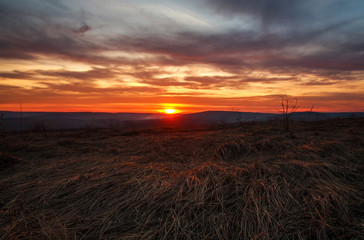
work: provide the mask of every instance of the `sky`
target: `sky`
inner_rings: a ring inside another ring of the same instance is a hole
[[[178,112],[186,113],[213,110],[251,112],[278,112],[281,96],[285,94],[297,97],[300,111],[310,110],[326,112],[341,112],[364,111],[364,0],[254,0],[183,0],[102,0],[0,0],[0,110],[25,111],[155,112],[174,107]]]

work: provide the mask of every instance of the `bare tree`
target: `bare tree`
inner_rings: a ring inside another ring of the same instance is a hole
[[[246,122],[250,119],[247,117],[243,117],[242,113],[241,113],[239,108],[233,108],[233,111],[237,113],[237,120],[240,125],[240,126],[242,129],[245,137],[247,135]]]
[[[297,98],[290,96],[285,94],[281,96],[281,111],[283,118],[285,130],[290,131],[291,131],[291,119],[292,117],[299,107]]]

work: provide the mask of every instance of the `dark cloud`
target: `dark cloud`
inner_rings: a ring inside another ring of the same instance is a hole
[[[109,79],[114,77],[118,75],[118,71],[111,68],[93,68],[92,70],[86,71],[68,71],[64,70],[44,71],[40,70],[36,71],[36,73],[42,76],[46,76],[55,77],[59,78],[70,79],[70,78],[82,80],[97,79]]]
[[[82,25],[76,28],[73,27],[79,25],[79,20],[71,25],[55,22],[50,14],[41,14],[20,12],[3,5],[2,23],[0,23],[0,29],[2,33],[0,37],[0,57],[6,59],[31,59],[41,55],[61,57],[82,62],[107,66],[111,64],[125,64],[129,65],[142,64],[181,65],[200,63],[213,65],[234,72],[242,69],[277,68],[284,67],[289,68],[356,70],[363,69],[363,53],[362,34],[358,33],[352,36],[342,33],[344,27],[363,19],[355,16],[305,28],[290,28],[282,32],[262,32],[258,29],[254,30],[225,30],[221,32],[205,32],[187,31],[175,25],[174,33],[162,34],[154,34],[149,31],[143,33],[114,36],[109,38],[105,38],[103,44],[93,39],[79,36],[90,30],[90,26],[85,22],[81,21]],[[220,1],[210,0],[209,5],[227,12],[259,14],[268,18],[285,18],[291,14],[298,15],[309,10],[300,2],[284,0],[270,1],[263,0],[253,1]],[[104,51],[123,51],[133,53],[148,53],[153,55],[153,59],[128,59],[124,57],[108,57],[99,53]],[[323,50],[305,53],[294,53],[287,55],[286,50],[298,48],[308,44],[323,46]],[[337,34],[341,36],[339,41],[330,36]]]
[[[8,72],[0,72],[0,76],[1,78],[14,79],[33,79],[34,75],[32,72],[26,72],[15,70],[16,71]]]
[[[353,39],[345,35],[338,41],[331,36],[346,26],[361,19],[355,16],[355,18],[339,21],[323,26],[307,29],[295,29],[285,32],[262,34],[258,32],[250,31],[229,31],[221,33],[212,33],[182,32],[177,33],[168,37],[161,35],[155,35],[121,36],[110,41],[110,45],[120,50],[138,52],[145,52],[169,57],[163,60],[161,59],[160,63],[181,65],[185,64],[202,63],[209,64],[233,70],[243,68],[253,69],[275,67],[304,68],[352,70],[363,68],[362,44],[360,38]],[[292,50],[308,47],[307,53],[303,52],[292,52]],[[310,51],[310,45],[317,47],[321,50]]]
[[[37,29],[28,29],[24,31],[20,28],[19,31],[16,35],[5,39],[4,35],[0,41],[0,57],[8,59],[36,59],[38,54],[45,55],[54,55],[78,61],[100,62],[103,58],[95,55],[92,51],[96,51],[100,49],[98,45],[78,39],[74,39],[63,33],[55,33],[54,35],[49,32],[44,32]],[[5,34],[5,31],[2,32]]]
[[[64,4],[62,1],[63,0],[43,0],[46,2],[54,6],[55,7],[59,8],[63,10],[68,10],[69,12],[70,8],[65,5]]]
[[[228,88],[239,89],[245,87],[246,87],[246,82],[242,81],[239,77],[235,76],[227,76],[229,77],[223,76],[191,76],[183,78],[185,81],[194,83],[194,85],[189,88],[196,89],[213,89],[217,90],[223,88]]]
[[[260,83],[264,84],[277,82],[288,81],[294,81],[297,79],[293,77],[286,77],[282,78],[274,77],[260,77],[262,78],[234,75],[236,76],[189,76],[184,78],[185,81],[195,83],[193,89],[218,89],[222,88],[229,89],[243,89],[248,87],[250,83]]]
[[[310,81],[302,83],[299,83],[299,85],[304,86],[310,86],[308,87],[315,86],[327,86],[334,85],[339,83],[339,81],[326,81],[328,80],[321,81],[313,80],[315,81]]]
[[[180,32],[166,38],[163,36],[158,35],[146,36],[121,36],[111,41],[110,44],[120,49],[145,52],[157,54],[164,54],[176,59],[193,62],[202,62],[223,55],[237,54],[247,52],[258,51],[269,48],[275,48],[276,46],[274,41],[263,38],[259,38],[252,32],[230,32],[214,34],[210,33]]]
[[[13,90],[22,89],[21,87],[9,85],[0,84],[0,91],[3,92],[8,92],[9,90]]]
[[[213,9],[217,12],[227,17],[231,17],[231,15],[243,15],[241,14],[251,15],[260,19],[263,24],[266,25],[276,23],[283,24],[281,23],[290,24],[295,23],[304,18],[310,18],[311,16],[310,12],[304,11],[302,5],[303,1],[279,0],[256,0],[252,1],[248,0],[229,0],[225,1],[213,0],[207,0],[207,5]]]
[[[345,45],[336,47],[339,49],[323,51],[305,56],[297,57],[276,57],[272,59],[268,59],[265,63],[265,66],[286,67],[297,68],[316,69],[333,70],[340,71],[364,70],[364,56],[362,53],[355,51],[348,51]]]
[[[78,34],[83,34],[85,33],[91,29],[91,27],[84,23],[84,24],[77,29],[73,30],[73,33]]]
[[[66,22],[57,22],[56,17],[60,15],[64,16],[64,12],[57,9],[49,8],[42,10],[43,5],[38,9],[29,8],[32,5],[25,5],[24,9],[14,4],[0,4],[0,7],[3,11],[0,18],[0,29],[1,33],[0,40],[0,57],[6,59],[36,59],[38,55],[42,55],[62,57],[72,59],[76,61],[82,61],[97,62],[104,58],[94,54],[99,50],[108,48],[102,47],[97,44],[79,37],[76,33],[83,33],[91,29],[85,22],[76,30],[72,28],[80,21],[70,18],[75,22],[73,26]],[[54,1],[55,5],[58,2]]]
[[[58,70],[42,70],[24,71],[20,71],[16,70],[11,72],[0,72],[0,77],[4,78],[13,79],[26,79],[30,80],[39,79],[61,79],[66,80],[71,79],[86,80],[109,79],[118,76],[118,71],[114,69],[110,68],[98,68],[94,67],[94,68],[88,71],[80,71]]]

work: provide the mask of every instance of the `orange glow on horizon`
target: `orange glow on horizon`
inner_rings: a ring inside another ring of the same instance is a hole
[[[201,105],[193,106],[191,102],[174,104],[151,104],[147,106],[141,103],[116,104],[104,103],[106,104],[94,103],[94,105],[65,103],[61,105],[57,103],[44,104],[40,103],[29,103],[25,101],[22,101],[22,111],[25,112],[98,112],[119,113],[123,112],[128,113],[158,113],[171,115],[176,114],[186,114],[207,111],[232,111],[238,107],[241,112],[279,113],[277,103],[279,103],[279,99],[275,101],[271,99],[262,99],[262,101],[257,104],[254,98],[247,98],[244,105],[240,105],[228,102],[224,105],[220,106],[218,103],[219,99],[206,104],[205,106]],[[314,112],[356,112],[361,107],[350,102],[340,105],[337,101],[332,101],[323,106],[314,106]],[[19,102],[14,104],[10,103],[6,104],[0,104],[0,111],[9,111],[20,112],[20,106]],[[298,99],[302,105],[297,111],[310,111],[313,101],[300,101],[299,97]],[[169,113],[165,110],[174,110],[174,113]]]

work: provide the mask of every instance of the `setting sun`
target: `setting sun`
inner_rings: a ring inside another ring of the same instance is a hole
[[[163,111],[167,114],[175,114],[176,112],[176,110],[174,109],[166,109]]]

